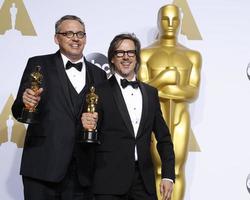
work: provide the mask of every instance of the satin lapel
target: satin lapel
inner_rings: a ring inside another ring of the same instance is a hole
[[[140,82],[139,81],[139,85],[142,95],[142,112],[139,128],[137,133],[137,137],[136,135],[137,139],[142,133],[143,128],[147,118],[148,114],[149,105],[148,104],[148,94],[144,85]]]
[[[89,89],[90,87],[94,85],[94,79],[93,74],[91,69],[91,65],[90,67],[87,61],[86,63],[85,57],[84,60],[86,68],[86,78],[85,85],[83,89],[83,93],[87,93],[86,94],[90,92]],[[83,112],[85,112],[84,107],[86,100],[84,97],[82,104],[81,103],[81,107],[80,110],[78,114],[78,118],[80,118],[80,117]]]
[[[122,95],[122,93],[118,84],[115,77],[116,76],[112,76],[109,80],[113,94],[116,104],[123,119],[130,133],[134,136],[134,132],[130,117],[127,109],[126,104]]]
[[[65,71],[63,61],[59,52],[59,50],[56,54],[55,62],[55,66],[57,70],[59,78],[59,79],[61,83],[60,85],[62,86],[63,92],[65,96],[66,102],[70,111],[73,117],[74,115],[74,108],[72,102],[70,98],[70,95],[68,85],[68,80],[67,75]]]

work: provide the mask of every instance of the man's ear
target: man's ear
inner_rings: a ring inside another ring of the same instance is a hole
[[[55,33],[54,40],[56,44],[59,44],[59,42],[56,34]]]

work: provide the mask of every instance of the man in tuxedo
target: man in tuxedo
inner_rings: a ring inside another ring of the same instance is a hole
[[[12,112],[15,118],[19,121],[24,107],[32,108],[36,107],[38,111],[37,119],[38,123],[29,125],[27,129],[21,164],[21,173],[23,180],[25,200],[89,200],[93,198],[91,185],[93,176],[94,146],[90,144],[83,144],[78,142],[78,138],[80,134],[82,127],[80,118],[85,100],[85,96],[88,91],[90,86],[99,84],[106,79],[106,74],[103,70],[92,64],[86,61],[83,55],[83,50],[86,43],[86,38],[85,25],[79,17],[71,15],[65,15],[55,23],[55,34],[54,39],[56,44],[59,45],[59,50],[54,54],[33,57],[29,59],[22,77],[17,97],[12,107]],[[41,88],[36,91],[30,89],[29,83],[30,75],[36,66],[40,66],[43,77]]]
[[[84,128],[91,129],[95,127],[95,123],[97,120],[97,131],[98,129],[101,144],[96,149],[96,154],[94,180],[93,190],[95,195],[95,200],[157,200],[155,184],[154,168],[150,153],[151,137],[153,131],[158,142],[157,146],[162,162],[162,179],[160,188],[163,200],[170,199],[173,188],[173,183],[175,179],[174,164],[175,161],[174,156],[173,146],[169,130],[162,116],[157,89],[137,80],[136,77],[140,64],[140,41],[132,34],[120,34],[113,39],[108,50],[108,58],[113,74],[111,78],[95,89],[99,100],[96,109],[97,113],[82,113],[82,123]]]

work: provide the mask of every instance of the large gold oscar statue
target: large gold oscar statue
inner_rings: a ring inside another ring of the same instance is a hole
[[[189,137],[191,129],[190,126],[189,103],[193,101],[197,98],[199,90],[200,78],[201,62],[202,60],[199,52],[189,49],[178,43],[177,38],[181,18],[178,7],[174,5],[167,5],[160,8],[158,15],[158,21],[159,37],[154,43],[142,50],[141,57],[142,62],[138,76],[139,79],[146,82],[155,87],[158,88],[161,106],[164,118],[168,125],[171,132],[176,157],[175,168],[176,179],[171,200],[181,200],[184,198],[185,186],[185,163],[187,158],[188,150]],[[155,147],[155,140],[153,137],[153,144],[152,151],[156,168],[156,179],[158,198],[161,199],[159,193],[159,186],[161,179],[161,162]]]

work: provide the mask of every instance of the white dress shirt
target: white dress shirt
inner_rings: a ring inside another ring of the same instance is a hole
[[[86,83],[86,66],[83,57],[79,60],[76,62],[71,62],[74,63],[82,62],[82,70],[80,71],[79,72],[76,68],[72,67],[69,69],[66,70],[66,67],[67,62],[70,61],[65,55],[61,54],[66,72],[67,75],[71,83],[77,92],[79,94],[82,90],[84,87]]]
[[[117,80],[119,85],[122,92],[123,97],[126,104],[127,108],[133,128],[134,132],[134,135],[136,138],[139,127],[141,118],[142,110],[142,96],[141,92],[139,88],[134,88],[130,85],[129,85],[125,88],[122,87],[120,83],[120,80],[124,78],[119,75],[120,74],[115,73],[115,76]],[[137,162],[138,158],[137,149],[135,145],[135,159]],[[134,78],[130,81],[135,81],[136,79],[135,75]]]

